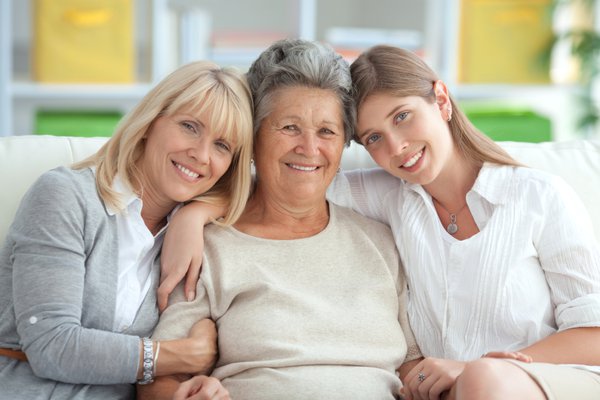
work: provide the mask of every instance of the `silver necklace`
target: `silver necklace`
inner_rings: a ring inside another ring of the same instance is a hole
[[[454,235],[459,229],[457,222],[457,215],[467,206],[466,202],[457,212],[453,213],[449,211],[438,201],[434,198],[433,199],[442,209],[448,213],[450,218],[450,222],[446,227],[447,232],[452,235]]]

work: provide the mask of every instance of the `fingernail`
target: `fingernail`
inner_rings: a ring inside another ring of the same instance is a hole
[[[191,291],[187,293],[187,301],[190,302],[194,300],[194,292]]]

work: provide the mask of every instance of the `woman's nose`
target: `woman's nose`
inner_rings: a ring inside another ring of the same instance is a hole
[[[300,143],[296,147],[296,153],[306,155],[304,156],[310,157],[318,154],[319,150],[318,149],[319,146],[318,141],[316,134],[310,133],[304,133],[299,136]]]
[[[189,149],[188,153],[190,157],[194,158],[200,165],[208,164],[210,157],[210,145],[209,141],[203,139],[196,143]]]
[[[391,156],[401,154],[408,146],[408,141],[404,137],[400,136],[402,135],[390,134],[387,141],[389,146],[388,150]]]

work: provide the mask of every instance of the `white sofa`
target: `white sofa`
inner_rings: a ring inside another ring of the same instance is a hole
[[[27,189],[41,173],[59,165],[67,165],[79,160],[94,152],[105,142],[107,138],[82,138],[43,136],[10,136],[0,138],[0,189],[0,217],[0,243],[4,242],[5,235],[13,218],[20,200]],[[552,142],[536,144],[526,143],[504,142],[500,144],[520,161],[529,166],[542,169],[561,176],[573,187],[582,199],[590,215],[594,228],[596,239],[600,238],[600,141],[589,141],[580,140],[568,142]],[[346,150],[342,162],[343,168],[368,167],[374,165],[366,152],[359,146],[353,145]]]

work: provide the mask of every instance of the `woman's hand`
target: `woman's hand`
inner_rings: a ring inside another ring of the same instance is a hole
[[[444,359],[430,358],[426,358],[416,365],[406,376],[403,382],[403,387],[400,393],[407,400],[421,400],[442,399],[445,392],[449,391],[454,384],[457,378],[463,371],[466,364],[465,362]]]
[[[533,361],[532,357],[526,354],[520,352],[514,351],[496,351],[492,352],[489,352],[483,355],[483,357],[494,358],[512,359],[523,362],[528,363],[534,362]]]
[[[230,399],[228,391],[224,388],[218,379],[212,377],[208,377],[204,375],[196,376],[184,382],[182,382],[176,392],[174,393],[173,400],[207,400],[211,399],[218,400],[228,400]]]
[[[184,291],[188,301],[192,301],[196,294],[196,286],[200,272],[204,246],[204,225],[221,216],[225,211],[222,207],[214,206],[199,202],[192,202],[177,211],[171,218],[165,237],[161,254],[161,271],[160,284],[157,291],[158,305],[161,312],[167,307],[168,297],[180,281],[185,278]]]
[[[194,375],[209,374],[212,370],[217,359],[217,332],[216,327],[213,321],[209,319],[204,319],[195,323],[190,330],[188,337],[183,339],[165,341],[161,341],[161,348],[157,362],[156,371],[157,376],[173,375],[182,373]]]

